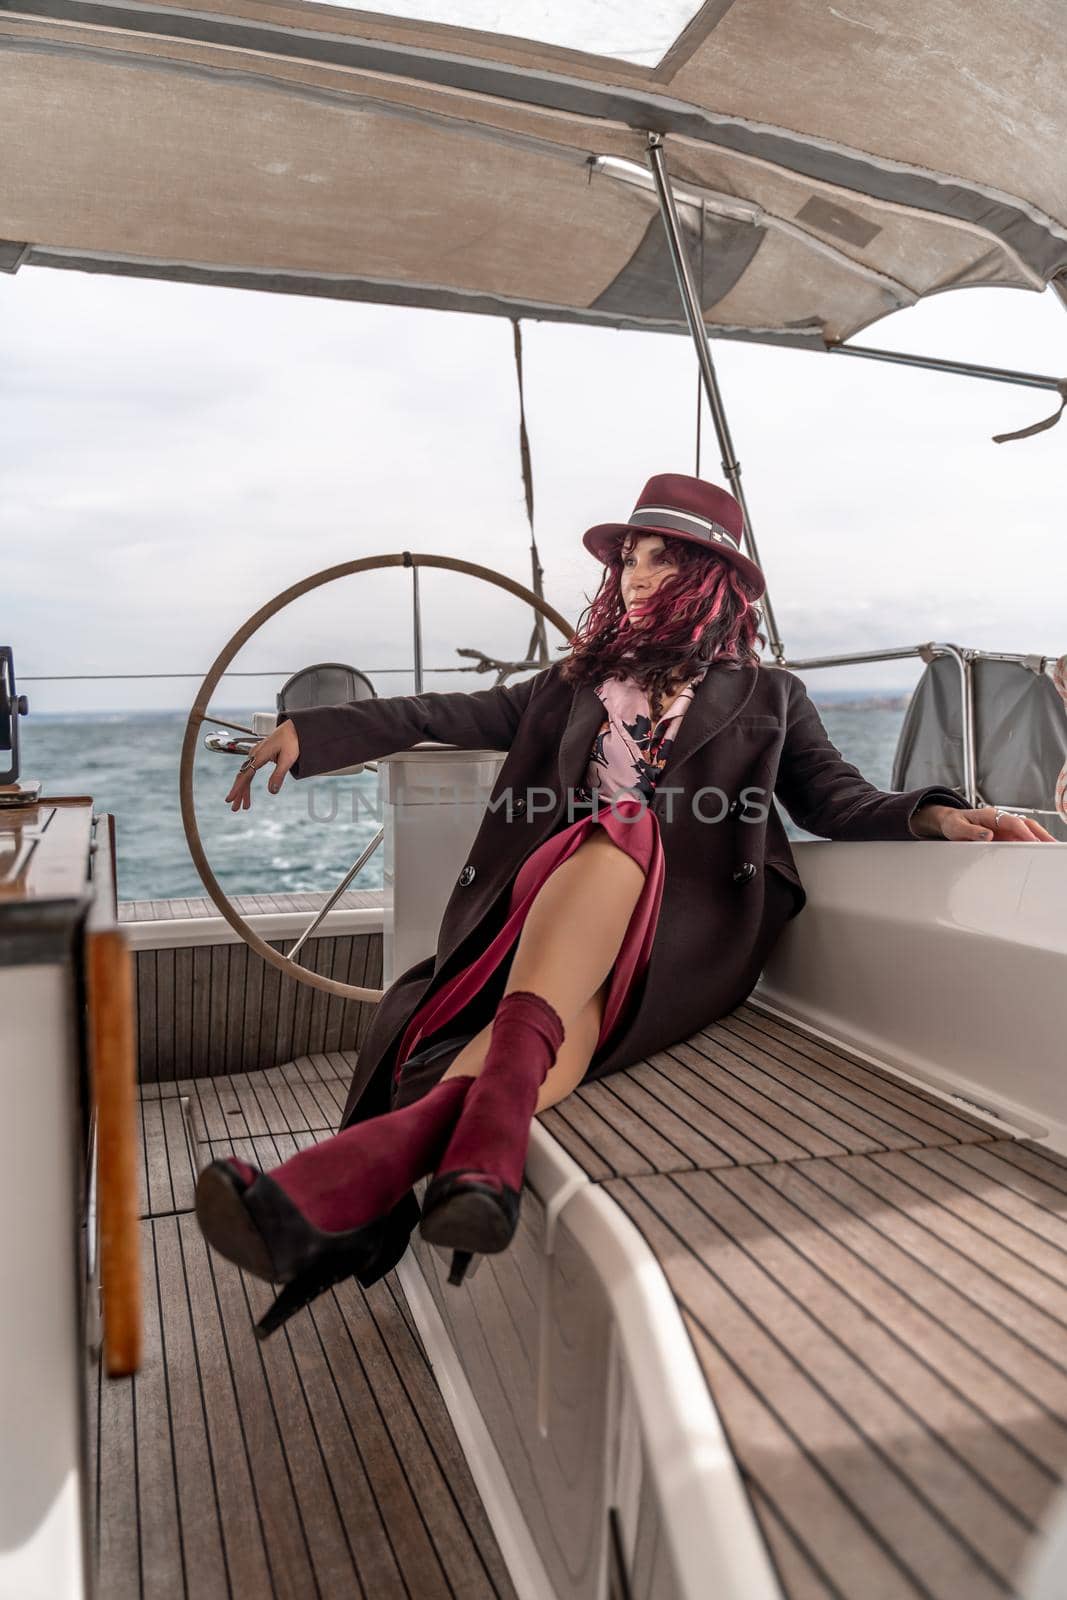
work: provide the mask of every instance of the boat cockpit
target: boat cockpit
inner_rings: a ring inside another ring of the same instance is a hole
[[[1062,1600],[1067,1551],[1067,926],[1067,655],[1003,653],[941,640],[791,659],[767,598],[768,671],[919,658],[924,668],[896,743],[892,787],[935,783],[1040,820],[1062,848],[997,842],[960,851],[792,837],[807,904],[781,935],[749,1000],[696,1035],[577,1092],[535,1121],[519,1236],[452,1287],[445,1258],[419,1238],[392,1273],[367,1289],[348,1279],[264,1341],[265,1286],[207,1252],[192,1215],[197,1171],[222,1152],[268,1167],[335,1131],[374,1006],[396,977],[429,954],[503,757],[426,742],[342,771],[376,784],[381,822],[332,890],[231,896],[213,869],[196,820],[196,763],[225,772],[290,709],[376,696],[369,670],[315,657],[250,722],[234,723],[212,701],[240,649],[281,609],[338,579],[389,566],[411,575],[414,689],[424,689],[419,578],[436,567],[496,586],[530,607],[530,641],[514,661],[468,651],[499,683],[548,665],[550,626],[567,639],[533,539],[533,477],[523,409],[520,460],[531,527],[531,583],[441,552],[361,553],[266,600],[221,650],[194,696],[175,782],[203,897],[120,900],[122,820],[21,770],[18,727],[28,712],[10,648],[0,648],[0,1087],[0,1201],[8,1219],[1,1335],[0,1600],[510,1597],[535,1600]],[[495,8],[507,34],[461,2],[369,12],[294,0],[213,4],[0,0],[0,97],[6,172],[0,191],[0,268],[94,273],[504,316],[514,323],[521,405],[523,320],[689,334],[727,480],[745,510],[745,551],[758,550],[711,345],[729,339],[949,372],[1066,395],[1062,378],[858,346],[854,336],[894,310],[954,288],[992,284],[1067,297],[1067,88],[1057,7],[954,0],[942,6],[733,3]],[[383,887],[355,886],[376,853]]]

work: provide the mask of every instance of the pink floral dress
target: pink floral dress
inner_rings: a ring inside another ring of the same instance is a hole
[[[584,787],[578,790],[578,798],[589,800],[595,790],[605,803],[628,791],[641,796],[647,803],[651,801],[680,724],[698,683],[705,677],[706,668],[679,690],[653,726],[648,694],[631,678],[604,680],[596,690],[605,707],[605,718],[594,742]]]

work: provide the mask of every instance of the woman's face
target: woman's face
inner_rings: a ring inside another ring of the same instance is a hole
[[[650,533],[635,536],[627,535],[622,549],[623,563],[620,578],[620,593],[627,615],[635,626],[645,619],[640,615],[642,602],[647,600],[667,578],[678,570],[670,542],[659,535]]]

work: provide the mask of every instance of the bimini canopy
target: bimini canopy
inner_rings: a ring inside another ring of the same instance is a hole
[[[289,0],[166,0],[0,0],[0,256],[9,270],[22,262],[604,325],[676,329],[684,327],[646,159],[647,131],[661,132],[711,331],[823,347],[924,296],[957,286],[998,284],[1067,292],[1067,101],[1062,0],[707,0],[552,0],[415,0],[372,13]]]

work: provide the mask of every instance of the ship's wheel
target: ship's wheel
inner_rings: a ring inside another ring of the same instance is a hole
[[[211,697],[236,655],[262,626],[297,599],[332,582],[363,572],[390,567],[414,568],[416,632],[418,642],[417,568],[427,567],[459,572],[504,589],[525,602],[569,639],[574,631],[561,614],[525,586],[491,569],[448,556],[405,552],[356,559],[324,570],[297,583],[269,600],[233,634],[202,681],[187,720],[181,755],[179,784],[182,821],[190,853],[210,900],[241,939],[265,961],[297,981],[348,1000],[377,1002],[385,991],[337,981],[300,965],[292,956],[320,926],[328,912],[380,841],[381,831],[366,848],[294,944],[289,955],[282,954],[260,937],[239,913],[219,883],[207,859],[196,819],[193,777],[198,738],[205,721],[233,728],[234,724],[208,714]]]

